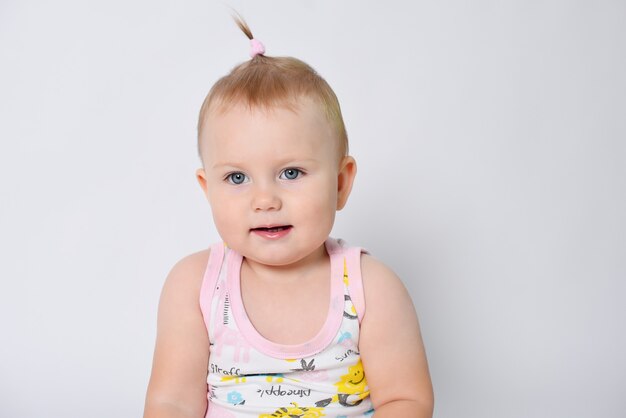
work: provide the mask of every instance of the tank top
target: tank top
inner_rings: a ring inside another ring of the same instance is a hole
[[[247,315],[241,298],[240,273],[243,256],[220,242],[212,246],[200,293],[200,306],[210,341],[208,375],[208,409],[205,418],[291,418],[295,417],[310,418],[324,417],[345,418],[371,417],[374,413],[358,347],[360,322],[365,309],[360,267],[361,248],[347,247],[344,241],[328,238],[325,245],[330,261],[330,301],[326,322],[316,336],[303,344],[293,345],[279,344],[266,339],[255,329]],[[280,301],[267,301],[274,304]]]

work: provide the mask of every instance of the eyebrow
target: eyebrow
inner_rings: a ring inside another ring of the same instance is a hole
[[[241,164],[225,163],[219,163],[219,162],[215,164],[210,168],[214,169],[230,167],[236,167],[240,165]]]
[[[313,163],[317,163],[319,161],[315,159],[286,158],[279,161],[277,165],[281,166],[296,165]],[[218,162],[213,165],[211,169],[216,169],[229,167],[233,168],[240,167],[246,164],[245,162],[228,161],[226,162]]]

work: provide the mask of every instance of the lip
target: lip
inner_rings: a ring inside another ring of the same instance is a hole
[[[250,232],[261,237],[266,239],[273,240],[279,239],[287,235],[293,229],[293,225],[266,225],[257,227],[251,229]]]

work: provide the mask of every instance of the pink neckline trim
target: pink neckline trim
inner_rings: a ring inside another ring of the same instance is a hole
[[[227,276],[229,293],[232,301],[231,306],[234,318],[241,333],[256,350],[271,356],[283,359],[292,359],[308,357],[320,352],[330,344],[339,330],[343,316],[344,301],[343,282],[343,261],[338,244],[330,237],[325,243],[326,249],[330,257],[331,275],[331,295],[327,317],[323,326],[317,334],[310,340],[301,344],[291,345],[279,344],[266,339],[255,329],[246,313],[241,296],[240,274],[243,257],[238,253],[232,250],[227,253],[228,278]]]

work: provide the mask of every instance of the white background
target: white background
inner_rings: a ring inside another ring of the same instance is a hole
[[[626,5],[623,1],[454,1],[446,2],[270,0],[228,3],[242,13],[270,55],[293,55],[311,64],[329,81],[340,99],[359,172],[349,206],[339,215],[333,235],[365,247],[402,276],[413,297],[421,322],[436,394],[436,417],[470,418],[531,417],[624,417],[626,382]],[[196,115],[212,82],[248,57],[249,42],[236,28],[225,5],[214,1],[46,1],[0,0],[0,417],[141,417],[152,357],[158,299],[164,278],[176,260],[217,240],[209,209],[193,175],[199,164],[195,146]]]

